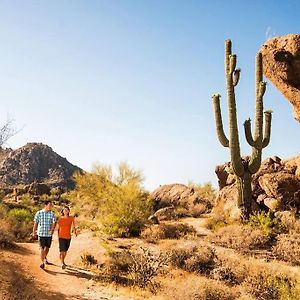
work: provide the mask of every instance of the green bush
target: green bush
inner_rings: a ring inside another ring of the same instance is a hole
[[[265,234],[268,235],[275,234],[279,234],[287,231],[286,226],[282,223],[280,219],[277,218],[272,216],[270,212],[267,213],[262,211],[263,212],[259,212],[256,214],[251,215],[249,219],[248,224],[253,227],[258,228]]]
[[[286,276],[282,274],[278,274],[274,275],[264,271],[256,274],[252,276],[247,277],[244,283],[246,291],[250,292],[253,295],[259,300],[290,300],[295,299],[293,300],[299,299],[299,294],[294,287],[296,287],[295,282]]]
[[[19,241],[28,240],[32,231],[32,225],[33,215],[30,211],[26,209],[25,209],[16,208],[12,209],[8,212],[7,219],[10,225],[11,229],[11,233],[13,234],[17,241]]]
[[[69,195],[78,210],[88,218],[98,221],[102,226],[103,230],[107,233],[122,237],[127,236],[134,236],[138,235],[152,212],[152,203],[148,198],[148,194],[142,189],[142,177],[139,171],[132,170],[126,163],[121,163],[118,167],[118,173],[114,175],[111,167],[96,165],[91,173],[75,174],[76,191]]]

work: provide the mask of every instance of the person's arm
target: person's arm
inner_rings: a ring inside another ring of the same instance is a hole
[[[72,230],[75,234],[76,238],[78,234],[78,229],[77,222],[75,218],[76,217],[73,218],[72,227],[73,227]]]
[[[32,237],[33,236],[35,239],[37,236],[37,232],[38,222],[35,221],[33,227]]]
[[[38,211],[35,215],[34,220],[34,222],[32,235],[35,239],[37,236],[37,231],[39,219],[39,214]]]
[[[53,215],[52,222],[50,232],[52,236],[53,234],[57,223],[56,220],[56,216],[55,218],[54,213]]]

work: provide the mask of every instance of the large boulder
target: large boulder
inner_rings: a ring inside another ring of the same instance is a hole
[[[259,170],[252,178],[252,209],[256,210],[259,209],[278,211],[288,210],[292,209],[300,212],[300,179],[299,175],[300,171],[300,155],[290,159],[282,160],[276,156],[268,158],[263,161]],[[226,171],[227,164],[216,167],[216,173],[219,179],[223,182],[217,195],[216,204],[217,202],[216,209],[222,208],[224,214],[232,219],[237,219],[239,216],[237,187],[234,180],[228,180],[229,176],[221,173]],[[223,179],[227,178],[225,182]]]
[[[152,199],[154,203],[154,210],[156,211],[162,208],[178,207],[182,207],[191,212],[198,209],[200,205],[209,209],[211,204],[208,199],[206,199],[201,195],[194,188],[181,184],[170,184],[168,185],[163,185],[153,191],[150,195],[150,199]]]
[[[266,76],[279,90],[289,101],[292,105],[295,119],[300,122],[300,34],[290,34],[285,36],[272,38],[262,45],[261,50],[263,57],[263,69]]]

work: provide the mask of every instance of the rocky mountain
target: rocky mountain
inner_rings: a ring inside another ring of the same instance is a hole
[[[292,105],[295,119],[300,122],[300,34],[289,34],[289,35],[273,38],[269,40],[260,48],[263,56],[263,65],[264,73],[266,76],[278,89],[289,101]]]
[[[43,183],[47,184],[50,188],[59,187],[63,189],[71,188],[75,185],[72,180],[72,176],[75,171],[81,171],[81,169],[67,161],[67,159],[62,157],[52,150],[52,148],[41,143],[29,143],[24,146],[16,150],[10,149],[0,149],[0,186],[3,188],[13,187],[19,185],[26,185],[35,182]]]

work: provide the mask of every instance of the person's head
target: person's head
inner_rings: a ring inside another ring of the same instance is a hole
[[[69,207],[66,206],[64,207],[63,208],[61,211],[62,216],[69,216],[70,211]]]
[[[45,203],[45,209],[46,211],[50,211],[52,207],[52,202],[49,200],[48,199]]]

